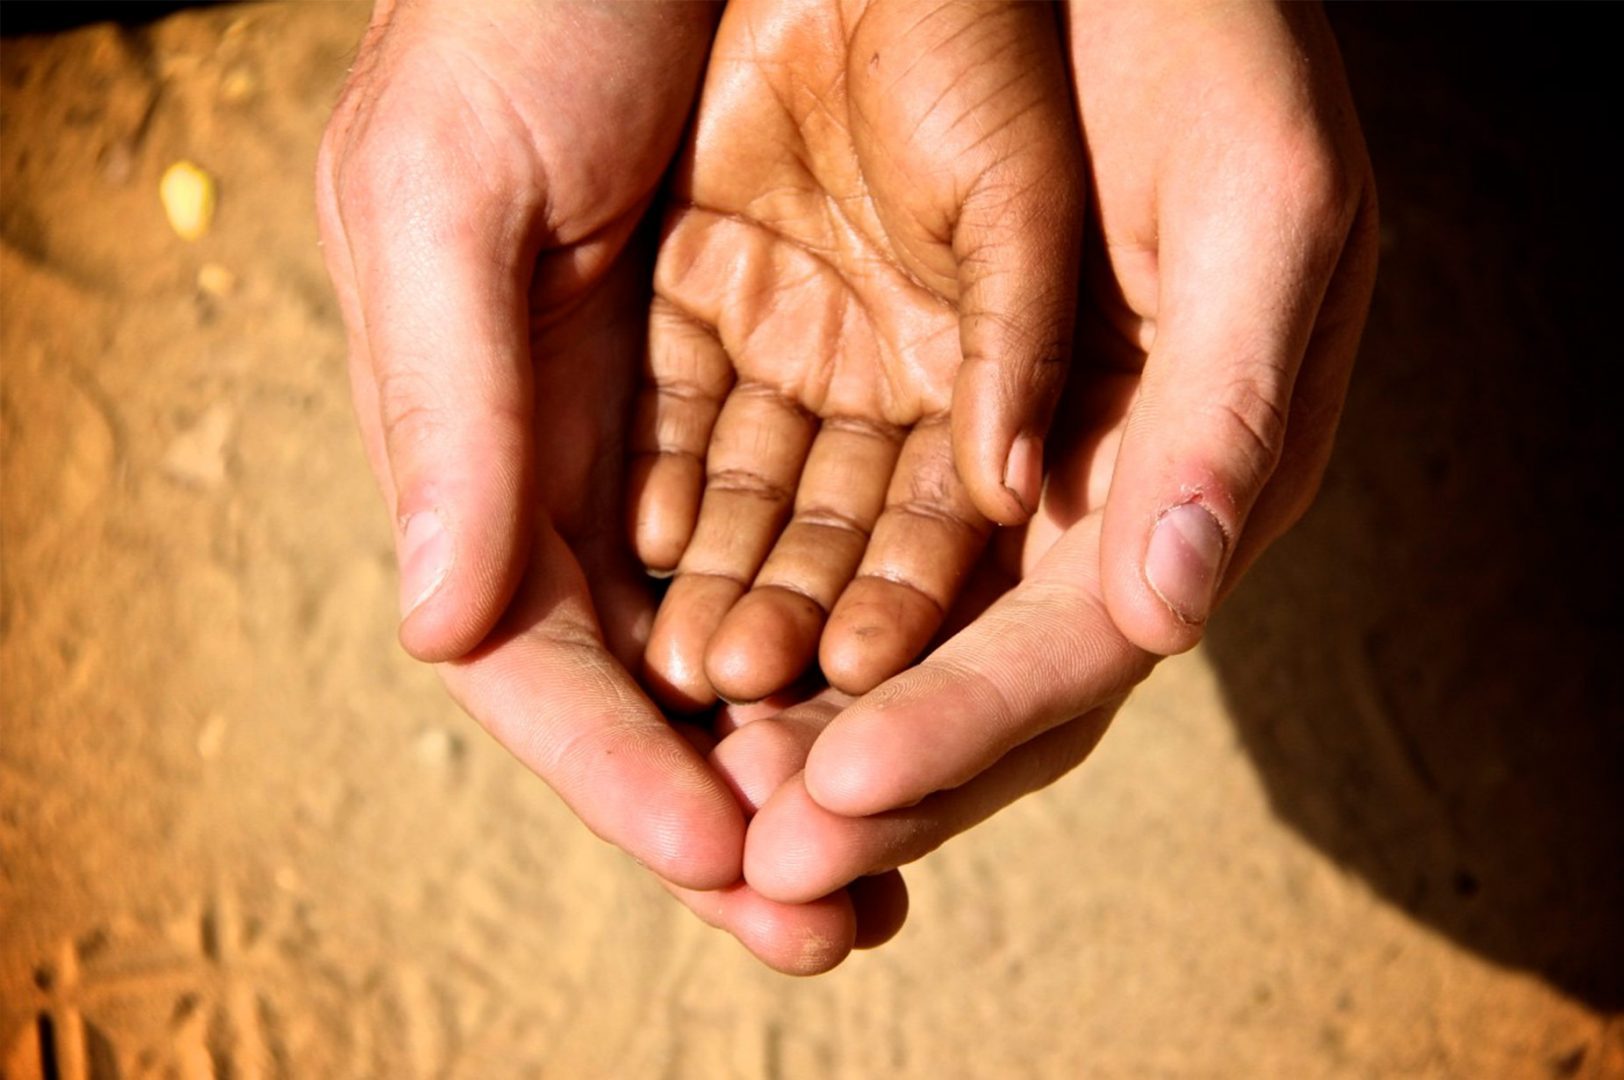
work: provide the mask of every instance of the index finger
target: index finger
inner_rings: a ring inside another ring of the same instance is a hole
[[[548,784],[597,836],[621,848],[675,886],[704,890],[724,888],[740,878],[744,823],[742,811],[720,778],[706,765],[694,748],[664,719],[604,646],[584,579],[572,552],[550,524],[538,524],[527,575],[515,600],[487,641],[465,658],[441,666],[443,679],[457,701],[510,752]]]
[[[912,805],[932,793],[964,784],[998,762],[1011,749],[1086,712],[1118,703],[1150,670],[1155,659],[1122,636],[1107,613],[1099,591],[1099,515],[1095,513],[1069,530],[1022,582],[920,664],[885,683],[837,716],[811,749],[806,766],[806,789],[815,802],[838,815],[865,816]]]

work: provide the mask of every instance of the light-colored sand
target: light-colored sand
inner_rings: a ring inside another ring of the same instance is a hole
[[[3,157],[3,555],[0,606],[0,1075],[32,1080],[50,1057],[60,1077],[305,1077],[1604,1076],[1624,1072],[1624,1027],[1606,1011],[1404,912],[1354,863],[1340,864],[1275,811],[1207,651],[1163,665],[1083,770],[922,862],[912,874],[912,922],[893,944],[810,982],[777,977],[676,906],[630,862],[586,834],[557,800],[471,724],[395,645],[389,538],[348,417],[342,336],[315,244],[309,187],[316,138],[365,15],[358,7],[311,4],[185,13],[128,35],[103,27],[5,43]],[[214,232],[190,245],[169,231],[155,192],[164,167],[188,156],[220,178]]]

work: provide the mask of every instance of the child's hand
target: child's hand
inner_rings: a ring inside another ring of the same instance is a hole
[[[755,700],[792,682],[817,654],[834,686],[860,694],[907,665],[929,640],[996,522],[1015,524],[1028,518],[1040,492],[1043,437],[1069,354],[1083,204],[1083,161],[1052,9],[1038,5],[744,1],[730,5],[717,35],[690,146],[678,167],[656,272],[646,380],[634,422],[630,508],[635,549],[650,569],[676,571],[645,654],[647,682],[671,707],[700,709],[716,696]]]

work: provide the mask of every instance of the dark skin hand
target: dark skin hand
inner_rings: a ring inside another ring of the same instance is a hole
[[[704,709],[716,697],[753,701],[790,685],[817,656],[830,684],[861,693],[911,663],[934,634],[995,523],[1024,522],[1038,501],[1042,439],[1069,353],[1083,204],[1082,165],[1053,8],[1043,5],[742,0],[729,6],[717,34],[690,144],[677,170],[656,269],[646,378],[633,431],[631,510],[635,548],[649,568],[676,572],[646,650],[644,678],[659,700],[678,710]]]

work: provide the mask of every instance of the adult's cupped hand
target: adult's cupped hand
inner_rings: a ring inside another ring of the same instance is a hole
[[[709,5],[550,5],[519,2],[379,4],[320,149],[317,180],[318,215],[324,250],[348,331],[352,390],[365,448],[395,526],[406,649],[439,665],[449,690],[499,741],[550,784],[595,833],[629,852],[708,922],[727,928],[763,960],[785,971],[810,972],[833,966],[854,946],[884,939],[900,924],[905,897],[895,873],[794,906],[767,901],[739,880],[746,811],[727,778],[705,763],[703,737],[669,725],[627,674],[625,663],[642,654],[653,603],[622,538],[624,421],[645,331],[651,251],[636,232],[683,131],[716,18]]]

